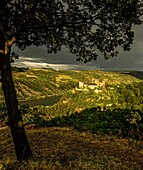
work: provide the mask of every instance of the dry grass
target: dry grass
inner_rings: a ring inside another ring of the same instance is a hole
[[[57,127],[53,128],[44,128],[27,130],[27,134],[33,151],[33,158],[29,162],[25,162],[21,163],[16,162],[13,145],[11,138],[10,132],[8,128],[0,130],[0,156],[1,164],[0,169],[34,169],[40,169],[47,170],[45,169],[61,170],[59,169],[66,170],[70,169],[72,170],[85,169],[90,170],[94,169],[100,170],[104,169],[113,170],[125,170],[129,170],[133,169],[138,170],[143,169],[143,159],[142,150],[131,146],[128,141],[129,140],[123,139],[119,139],[115,137],[111,136],[103,135],[94,135],[90,133],[86,132],[80,132],[71,128],[62,128]]]

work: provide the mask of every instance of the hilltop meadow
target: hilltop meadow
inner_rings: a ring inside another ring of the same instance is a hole
[[[8,120],[5,105],[3,102],[3,95],[0,87],[0,128],[0,169],[43,169],[72,170],[85,169],[89,170],[96,169],[118,169],[136,169],[138,170],[143,169],[143,114],[143,89],[142,72],[113,72],[96,70],[92,71],[87,71],[70,70],[58,71],[48,68],[35,69],[21,68],[13,68],[14,80],[19,101],[28,100],[33,100],[50,96],[60,96],[60,101],[51,106],[38,106],[20,105],[20,110],[23,117],[24,124],[33,153],[33,158],[27,162],[17,162],[15,157],[14,150],[9,128],[7,124]],[[103,87],[93,83],[93,80],[98,80],[98,82],[106,82]],[[80,86],[79,82],[83,82],[85,86]]]

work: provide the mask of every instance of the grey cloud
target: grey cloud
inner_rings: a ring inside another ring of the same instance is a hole
[[[96,61],[92,61],[92,62],[85,65],[84,64],[84,69],[90,69],[90,66],[93,70],[94,68],[107,69],[123,69],[127,70],[130,69],[143,70],[143,24],[142,26],[134,27],[135,33],[135,38],[134,43],[131,47],[131,50],[128,52],[123,52],[121,49],[118,57],[112,58],[108,60],[104,60],[103,56],[99,54],[99,55]],[[64,66],[69,64],[69,68],[68,66],[67,69],[70,69],[71,65],[75,65],[80,67],[73,67],[79,69],[83,67],[83,63],[81,62],[77,62],[76,60],[76,56],[68,52],[68,49],[64,48],[59,52],[56,54],[48,54],[46,50],[46,47],[30,47],[23,51],[20,50],[15,47],[12,49],[20,55],[20,59],[16,63],[22,66],[26,66],[26,62],[31,62],[35,63],[35,67],[36,67],[36,63],[47,64],[55,64],[60,64],[60,68],[63,67],[64,69]]]

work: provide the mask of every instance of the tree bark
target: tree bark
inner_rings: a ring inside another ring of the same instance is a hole
[[[26,134],[23,125],[22,116],[18,108],[18,102],[16,93],[13,80],[12,77],[12,73],[10,59],[10,51],[7,55],[3,54],[0,54],[0,66],[2,85],[2,89],[4,94],[5,102],[7,107],[9,122],[9,124],[15,148],[15,152],[18,160],[27,160],[32,156],[32,152],[26,136]]]

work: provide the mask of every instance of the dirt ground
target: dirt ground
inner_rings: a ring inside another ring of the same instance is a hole
[[[129,140],[106,135],[102,135],[92,134],[88,132],[78,131],[71,128],[67,128],[54,127],[50,128],[43,128],[27,129],[26,131],[33,153],[33,161],[36,161],[40,162],[44,161],[48,163],[51,162],[60,162],[64,168],[69,164],[74,165],[75,169],[78,169],[75,167],[81,167],[86,164],[86,168],[82,168],[85,169],[101,169],[135,169],[140,170],[138,169],[143,169],[143,147],[141,142],[139,143],[129,142]],[[8,128],[0,129],[0,160],[4,161],[11,160],[16,160],[14,150],[13,144],[10,132]]]

